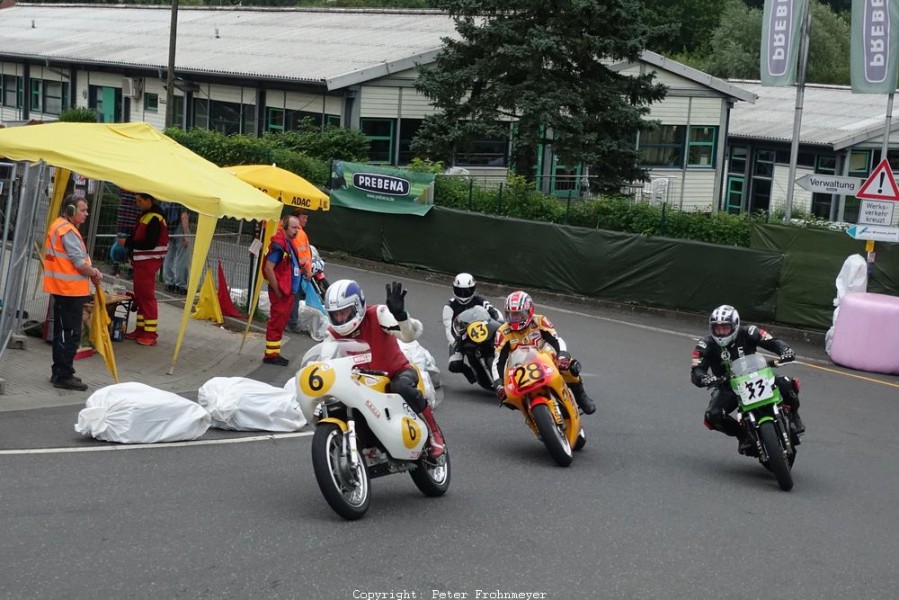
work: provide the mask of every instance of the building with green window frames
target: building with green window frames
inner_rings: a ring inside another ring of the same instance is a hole
[[[454,23],[444,12],[423,10],[382,10],[182,7],[179,11],[175,60],[175,88],[172,106],[165,104],[171,10],[169,6],[16,4],[0,10],[0,122],[11,124],[33,120],[52,120],[69,107],[95,108],[103,122],[145,121],[161,129],[170,110],[177,125],[253,135],[293,129],[306,120],[318,126],[329,124],[362,130],[371,141],[370,162],[387,165],[407,165],[413,157],[411,143],[420,125],[435,109],[414,87],[418,66],[433,61],[445,37],[455,37]],[[624,190],[638,198],[688,209],[712,210],[723,206],[725,138],[732,106],[754,101],[755,94],[646,50],[638,62],[611,66],[624,73],[652,72],[669,90],[665,99],[651,106],[650,118],[660,121],[658,130],[633,138],[651,179]],[[508,135],[476,141],[467,153],[456,155],[454,166],[485,182],[503,182],[509,167],[513,122]],[[577,197],[586,192],[590,166],[558,164],[549,145],[540,151],[538,186],[559,196]]]

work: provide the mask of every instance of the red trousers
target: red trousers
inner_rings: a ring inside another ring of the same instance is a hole
[[[143,329],[139,336],[156,339],[158,335],[158,310],[155,289],[155,282],[157,274],[163,263],[163,258],[154,259],[134,260],[133,283],[134,302],[137,306],[137,323],[138,329]]]
[[[294,295],[283,295],[279,299],[271,289],[269,289],[268,293],[270,301],[270,310],[266,330],[266,339],[265,358],[280,356],[281,342],[283,331],[288,322],[293,305]]]

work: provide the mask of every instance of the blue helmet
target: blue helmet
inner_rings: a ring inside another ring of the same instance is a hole
[[[327,313],[331,328],[336,334],[343,336],[351,335],[361,324],[364,318],[366,305],[363,291],[357,282],[347,279],[343,279],[332,283],[325,292],[324,307]]]

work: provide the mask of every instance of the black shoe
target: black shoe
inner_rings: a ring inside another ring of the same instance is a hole
[[[289,365],[289,360],[288,360],[281,356],[274,356],[270,357],[263,358],[263,363],[276,365],[281,366],[285,366]]]
[[[75,378],[67,378],[65,379],[58,379],[52,382],[53,387],[64,389],[80,391],[86,391],[89,387],[80,381],[76,381]]]
[[[792,415],[792,420],[794,432],[797,435],[801,435],[805,433],[806,429],[804,424],[798,413],[794,411]]]
[[[82,379],[76,376],[71,376],[69,379],[73,380],[79,383],[82,383]],[[51,383],[55,383],[57,381],[61,379],[56,376],[51,376],[50,381],[51,379]],[[67,378],[62,378],[62,379],[66,379]]]
[[[577,404],[583,413],[587,415],[591,415],[595,412],[596,408],[595,404],[591,398],[587,395],[582,382],[575,384],[570,384],[569,386],[575,398]]]

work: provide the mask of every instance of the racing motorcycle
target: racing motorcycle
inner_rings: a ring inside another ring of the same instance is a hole
[[[505,398],[504,405],[519,410],[524,416],[527,424],[538,438],[543,442],[552,458],[561,466],[569,466],[573,459],[573,450],[581,450],[586,442],[586,436],[580,422],[580,413],[574,398],[555,363],[553,355],[532,346],[519,346],[510,354],[504,376]]]
[[[303,414],[315,427],[312,443],[312,462],[317,483],[326,501],[335,512],[349,521],[363,517],[371,502],[370,479],[407,471],[418,489],[427,496],[441,496],[448,490],[450,479],[450,455],[446,450],[439,458],[431,459],[427,453],[428,427],[400,395],[388,392],[389,380],[386,373],[365,368],[371,359],[371,349],[367,343],[350,340],[329,340],[316,345],[305,354],[296,377],[297,397]],[[430,404],[435,401],[424,384],[424,376],[420,371],[419,388]]]
[[[477,384],[486,390],[493,391],[491,371],[495,353],[494,340],[496,332],[502,324],[493,319],[486,308],[480,305],[476,305],[464,310],[454,318],[452,326],[452,333],[455,339],[456,347],[475,374]]]
[[[780,488],[786,492],[793,488],[792,469],[800,440],[794,429],[791,413],[784,403],[779,389],[775,383],[774,367],[780,366],[778,362],[756,353],[736,359],[732,363],[728,375],[714,379],[707,387],[711,387],[726,380],[739,398],[737,418],[752,442],[751,455],[757,456],[760,463],[774,475]]]

